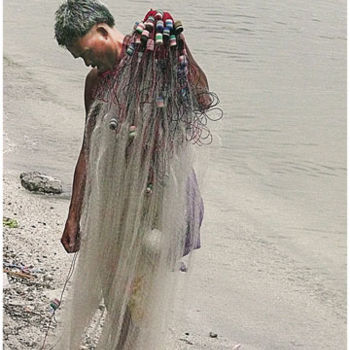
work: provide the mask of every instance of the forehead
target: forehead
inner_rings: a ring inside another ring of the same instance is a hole
[[[71,44],[67,45],[67,48],[75,58],[79,57],[85,51],[94,45],[92,40],[96,34],[96,33],[93,29],[93,28],[83,36],[78,38],[74,40]]]

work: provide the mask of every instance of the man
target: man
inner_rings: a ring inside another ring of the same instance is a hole
[[[58,44],[66,47],[75,58],[82,58],[87,67],[93,67],[86,77],[85,86],[85,105],[86,119],[93,100],[93,92],[96,87],[99,74],[112,69],[119,61],[125,36],[114,27],[114,18],[106,7],[101,3],[94,1],[78,1],[63,3],[56,13],[56,18],[55,33]],[[89,146],[88,137],[84,139],[82,147],[75,170],[70,208],[64,231],[62,237],[61,241],[65,249],[69,254],[78,251],[79,247],[79,227],[86,177],[86,166]]]
[[[195,138],[202,126],[199,119],[189,120],[199,112],[207,110],[212,104],[205,75],[195,62],[181,36],[177,34],[178,46],[189,61],[188,77],[186,64],[181,64],[178,69],[172,70],[177,58],[173,55],[168,43],[154,50],[151,46],[136,46],[137,58],[128,57],[126,51],[138,37],[137,33],[125,36],[116,29],[114,20],[108,9],[98,1],[88,0],[71,0],[62,4],[56,12],[55,34],[58,44],[66,47],[74,58],[82,58],[87,66],[93,68],[86,77],[85,88],[86,124],[83,143],[74,174],[72,195],[68,216],[61,241],[67,253],[78,252],[81,244],[80,223],[84,222],[85,245],[80,253],[70,329],[74,334],[61,348],[74,349],[100,301],[102,296],[109,312],[109,318],[99,344],[101,349],[151,349],[155,346],[150,331],[150,325],[156,318],[154,310],[158,310],[158,315],[164,312],[159,301],[163,290],[172,288],[170,282],[173,278],[174,264],[180,257],[199,247],[199,231],[203,214],[203,204],[184,140],[190,129]],[[150,10],[143,21],[150,26],[151,17],[162,16],[173,22],[170,13]],[[104,126],[109,123],[111,113],[118,126],[114,134]],[[173,88],[174,82],[181,84],[181,95]],[[148,100],[157,94],[157,108]],[[105,103],[103,96],[113,96],[112,100]],[[153,332],[157,333],[158,324],[154,323]],[[179,117],[179,112],[184,117],[185,123]],[[135,332],[130,332],[131,323]],[[156,75],[157,80],[150,83]],[[160,97],[165,99],[159,104]],[[166,110],[163,102],[168,103]]]
[[[67,48],[74,58],[82,58],[87,67],[93,67],[86,77],[85,86],[85,111],[87,116],[94,98],[94,93],[100,75],[107,71],[111,70],[119,63],[123,49],[123,44],[126,45],[125,36],[114,26],[115,22],[113,17],[105,5],[99,2],[90,0],[74,0],[62,4],[56,14],[55,36],[58,44]],[[83,142],[83,143],[76,167],[74,176],[71,202],[68,216],[61,241],[65,249],[69,254],[78,251],[79,247],[79,225],[86,178],[86,164],[88,155],[89,143],[88,145],[89,133]],[[200,72],[198,80],[199,85],[207,87],[208,85],[205,75],[196,63],[191,56],[192,61],[196,64]],[[204,105],[211,103],[205,100],[200,102]],[[91,127],[88,133],[92,132]],[[202,95],[199,99],[203,99]]]

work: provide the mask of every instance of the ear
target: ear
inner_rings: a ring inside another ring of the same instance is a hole
[[[107,30],[104,26],[103,24],[98,24],[96,30],[99,34],[100,34],[106,39],[107,39],[109,34]]]

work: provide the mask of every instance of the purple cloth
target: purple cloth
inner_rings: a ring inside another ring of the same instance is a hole
[[[193,169],[192,172],[188,178],[186,191],[187,193],[186,224],[186,238],[184,250],[184,256],[194,249],[200,248],[200,229],[203,218],[204,212],[204,206],[202,198],[200,193],[198,184],[196,176]]]

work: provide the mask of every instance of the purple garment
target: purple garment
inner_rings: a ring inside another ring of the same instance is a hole
[[[188,178],[187,185],[187,201],[186,216],[187,220],[186,234],[186,238],[184,250],[184,256],[194,249],[200,248],[200,229],[203,218],[204,212],[204,206],[202,198],[200,193],[198,184],[196,176],[193,169],[192,172]]]

